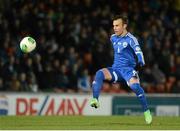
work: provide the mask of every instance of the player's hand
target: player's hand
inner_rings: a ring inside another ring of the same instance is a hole
[[[138,65],[141,67],[145,66],[145,63],[141,61],[137,63],[139,64]]]
[[[145,64],[144,58],[142,53],[138,53],[137,56],[138,60],[137,65],[138,68],[142,68]]]

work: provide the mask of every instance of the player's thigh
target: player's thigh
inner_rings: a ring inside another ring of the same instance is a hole
[[[107,69],[109,68],[104,68],[100,70],[103,72],[105,80],[109,80],[109,82],[112,78],[112,76],[109,70]]]
[[[123,78],[121,76],[120,72],[119,72],[111,67],[109,67],[105,69],[108,70],[108,75],[111,76],[107,79],[105,80],[108,80],[112,82],[122,81]]]
[[[124,70],[122,74],[123,74],[123,77],[126,81],[128,85],[131,85],[135,83],[139,83],[140,82],[139,79],[138,72],[132,68],[128,68],[124,69]]]

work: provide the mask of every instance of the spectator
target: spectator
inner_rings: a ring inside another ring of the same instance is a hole
[[[67,70],[65,65],[61,65],[58,70],[56,70],[54,78],[54,91],[57,92],[63,92],[68,91],[68,86],[69,88],[68,83],[69,85],[69,80],[66,73],[68,72],[66,72]]]
[[[84,92],[90,92],[91,91],[90,84],[90,78],[88,74],[88,70],[86,69],[84,69],[81,76],[78,78],[78,85],[77,85],[79,89],[79,91]]]
[[[180,93],[180,80],[178,80],[175,84],[172,89],[172,93]]]
[[[26,91],[33,92],[38,92],[39,90],[38,83],[37,85],[35,74],[33,72],[29,72],[27,78],[27,85],[28,83],[27,87],[28,87]]]
[[[26,73],[22,72],[23,73],[20,73],[19,79],[21,87],[21,91],[27,91],[28,90],[28,86]]]
[[[0,76],[0,91],[5,91],[5,88],[4,83],[2,78]]]

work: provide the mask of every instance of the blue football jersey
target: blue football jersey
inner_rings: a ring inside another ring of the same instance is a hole
[[[113,68],[117,69],[121,69],[123,67],[130,67],[134,68],[135,67],[137,63],[136,62],[136,56],[137,58],[138,62],[142,67],[145,64],[144,59],[144,57],[141,49],[139,44],[137,40],[131,33],[127,33],[126,35],[122,37],[115,34],[112,35],[110,39],[112,43],[114,51],[114,62],[112,66]]]

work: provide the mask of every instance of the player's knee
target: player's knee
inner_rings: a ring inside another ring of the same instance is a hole
[[[100,70],[102,71],[104,75],[104,79],[107,80],[111,80],[112,78],[111,74],[107,68],[104,68]]]
[[[98,70],[96,73],[95,79],[97,80],[101,79],[104,80],[104,72],[103,74],[102,70]]]
[[[129,80],[128,84],[129,82],[129,86],[130,85],[138,83],[139,84],[140,83],[138,78],[134,77],[133,77]]]

